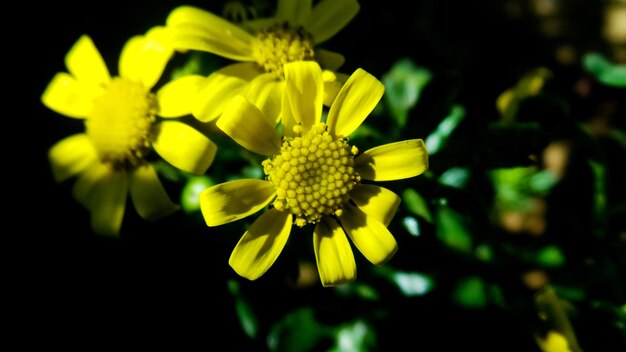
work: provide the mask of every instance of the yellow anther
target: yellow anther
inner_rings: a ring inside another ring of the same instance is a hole
[[[334,139],[327,131],[325,124],[316,124],[311,130],[307,131],[300,130],[304,135],[296,137],[286,137],[280,153],[265,161],[263,165],[267,178],[277,189],[277,197],[274,203],[275,208],[291,212],[296,218],[295,222],[299,227],[307,223],[316,223],[324,216],[341,214],[343,205],[348,200],[344,196],[352,190],[359,178],[354,169],[354,157],[349,153],[352,149],[345,139]]]
[[[151,130],[158,108],[155,96],[151,93],[140,83],[117,77],[106,86],[103,94],[94,99],[92,108],[86,120],[86,132],[95,148],[102,162],[107,163],[116,168],[132,167],[141,163],[150,146]]]

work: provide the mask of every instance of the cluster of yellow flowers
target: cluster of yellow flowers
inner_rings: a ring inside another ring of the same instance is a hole
[[[428,155],[422,139],[407,140],[384,145],[362,152],[348,142],[348,136],[359,127],[381,99],[385,88],[378,79],[360,68],[349,76],[335,71],[345,62],[342,55],[321,49],[319,45],[339,32],[360,11],[357,0],[322,0],[313,6],[312,0],[279,0],[275,17],[255,19],[236,24],[200,8],[183,5],[172,10],[165,23],[129,40],[121,52],[117,76],[111,76],[101,56],[90,37],[83,35],[70,50],[65,59],[67,71],[58,73],[43,92],[42,101],[47,107],[63,115],[84,120],[85,132],[65,138],[50,148],[49,158],[56,181],[77,177],[73,190],[75,198],[90,211],[92,227],[97,233],[119,235],[128,193],[138,214],[145,219],[154,220],[172,213],[179,208],[168,196],[147,156],[154,150],[164,160],[184,172],[203,175],[213,162],[218,148],[206,135],[177,118],[190,115],[202,122],[214,121],[219,128],[242,147],[267,158],[262,164],[266,177],[262,180],[242,179],[215,185],[200,194],[201,210],[208,226],[219,226],[267,209],[246,231],[232,252],[229,264],[240,275],[253,281],[263,275],[277,259],[287,241],[293,224],[298,226],[313,225],[313,243],[321,282],[326,287],[354,281],[357,267],[348,238],[369,261],[378,265],[390,259],[397,250],[397,243],[387,228],[400,203],[400,198],[390,190],[367,182],[404,179],[422,174],[428,168]],[[157,91],[153,91],[174,54],[202,50],[235,62],[206,76],[186,75],[163,84]]]

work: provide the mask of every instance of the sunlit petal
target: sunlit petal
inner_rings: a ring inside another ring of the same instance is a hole
[[[339,219],[341,224],[355,245],[359,250],[369,261],[375,265],[379,265],[384,263],[390,259],[397,251],[397,242],[386,226],[374,218],[368,216],[357,208],[349,204],[344,207],[344,213]]]
[[[128,191],[128,177],[125,171],[117,171],[107,165],[99,163],[94,163],[84,172],[79,177],[73,188],[73,193],[76,199],[91,212],[91,224],[94,231],[100,234],[107,235],[118,235],[121,225],[123,219]]]
[[[110,80],[109,72],[103,59],[90,37],[86,35],[82,35],[79,39],[73,46],[67,54],[65,58],[65,63],[68,70],[78,81],[85,84],[102,85],[106,83]]]
[[[153,146],[157,153],[171,164],[180,169],[187,172],[197,174],[202,174],[206,171],[213,161],[217,148],[215,144],[203,134],[191,127],[181,122],[175,121],[164,121],[159,124]]]
[[[275,188],[272,183],[264,180],[248,179],[242,179],[219,184],[206,189],[200,195],[200,207],[205,220],[208,226],[217,226],[241,219],[255,213],[265,207],[274,198],[275,192]]]
[[[141,82],[146,89],[151,89],[160,78],[169,60],[172,56],[174,52],[171,47],[156,39],[156,36],[145,35],[147,36],[134,36],[126,42],[119,59],[119,72],[121,77],[137,82]]]
[[[360,7],[356,0],[321,0],[312,10],[304,25],[307,30],[312,33],[316,43],[320,44],[332,37],[349,23],[358,12]]]
[[[97,161],[97,154],[95,149],[86,134],[77,134],[66,138],[56,143],[49,151],[48,155],[51,165],[54,178],[57,182],[61,182],[69,178],[78,174]]]
[[[187,50],[197,50],[210,52],[233,60],[242,61],[253,61],[251,44],[254,38],[252,35],[236,25],[222,18],[207,11],[191,6],[179,6],[170,13],[167,19],[168,32],[172,44],[176,49]]]
[[[323,218],[315,227],[313,236],[314,248],[318,270],[322,284],[326,287],[331,286],[339,285],[351,282],[356,278],[356,265],[351,246],[344,231],[334,219]]]
[[[358,207],[362,211],[368,216],[372,217],[387,226],[388,226],[395,214],[399,206],[401,201],[400,197],[393,192],[385,188],[376,185],[366,184],[360,184],[350,192],[350,198]]]
[[[206,79],[197,95],[197,98],[192,109],[192,114],[199,120],[203,122],[208,122],[218,118],[225,108],[231,104],[232,98],[239,94],[243,94],[249,82],[261,73],[255,65],[251,63],[237,63],[225,67],[210,74]]]
[[[150,164],[145,164],[138,167],[130,173],[130,183],[129,185],[130,195],[136,210],[141,217],[147,220],[154,220],[171,214],[178,210],[179,206],[173,203],[162,184],[154,168]]]
[[[260,109],[271,124],[278,124],[281,111],[281,103],[285,85],[285,81],[277,81],[271,73],[266,73],[258,76],[247,85],[244,95],[248,100]]]
[[[157,92],[157,96],[159,105],[159,116],[168,118],[169,117],[180,117],[191,113],[191,106],[196,103],[197,94],[206,79],[205,77],[198,75],[188,75],[175,80],[171,81],[166,84]]]
[[[217,123],[218,127],[240,145],[253,152],[263,155],[271,155],[275,154],[280,150],[281,140],[275,131],[275,127],[269,121],[258,108],[241,96],[238,96],[233,99],[232,103],[224,112]]]
[[[337,136],[346,137],[360,126],[360,125],[376,106],[380,100],[384,92],[385,87],[377,78],[362,69],[358,68],[350,77],[339,92],[329,111],[327,121],[329,128],[329,132]]]
[[[232,252],[229,261],[230,266],[241,276],[251,280],[255,280],[261,276],[271,267],[282,251],[289,237],[292,224],[292,214],[288,212],[281,212],[275,209],[271,209],[256,220],[244,234]]]
[[[314,61],[299,61],[285,64],[284,67],[286,87],[285,88],[285,98],[290,104],[295,121],[302,124],[305,130],[307,130],[320,119],[323,105],[324,91],[324,87],[322,77],[322,72],[318,64]]]
[[[315,52],[316,59],[320,64],[320,65],[324,70],[328,70],[335,71],[341,67],[344,63],[345,59],[343,55],[338,53],[323,49],[316,49]]]
[[[355,169],[363,179],[377,181],[397,180],[417,176],[421,174],[428,169],[429,164],[427,151],[423,140],[419,139],[412,139],[383,145],[370,149],[359,155],[355,159]]]
[[[76,118],[85,118],[89,113],[93,105],[93,99],[101,90],[94,86],[80,83],[73,77],[66,73],[57,73],[48,85],[41,97],[42,103],[52,110],[66,116]]]
[[[294,26],[302,25],[305,20],[309,15],[311,11],[312,4],[312,0],[278,0],[277,7],[276,20],[279,22],[287,22]]]

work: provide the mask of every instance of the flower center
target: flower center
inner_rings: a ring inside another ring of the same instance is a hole
[[[291,27],[286,23],[272,26],[258,33],[253,48],[253,55],[257,63],[264,68],[266,72],[271,72],[278,78],[284,79],[283,65],[290,62],[308,60],[314,60],[314,47],[313,36],[309,33],[301,26],[295,27]]]
[[[277,196],[273,203],[275,209],[289,211],[296,216],[295,224],[301,227],[309,223],[316,223],[325,215],[341,216],[343,211],[343,205],[348,199],[348,194],[359,181],[360,177],[354,169],[354,158],[358,151],[356,147],[349,145],[345,139],[334,139],[327,131],[326,124],[320,123],[314,127],[304,135],[299,137],[285,137],[280,153],[263,162],[264,171],[277,190]]]
[[[115,77],[109,84],[102,95],[94,99],[93,106],[86,121],[86,132],[96,149],[102,162],[109,164],[116,168],[124,168],[138,165],[147,153],[150,145],[150,130],[155,118],[158,107],[156,98],[153,93],[148,92],[142,84],[118,77]]]

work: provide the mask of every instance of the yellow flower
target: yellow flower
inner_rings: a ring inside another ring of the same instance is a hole
[[[333,36],[349,23],[359,10],[359,3],[355,0],[323,0],[312,7],[312,0],[279,0],[276,15],[271,18],[264,18],[247,21],[239,26],[207,11],[190,6],[180,6],[173,10],[167,18],[167,28],[173,46],[179,51],[195,50],[213,53],[237,62],[218,70],[209,76],[209,80],[199,96],[198,102],[192,110],[193,115],[201,121],[206,122],[216,119],[234,96],[240,94],[244,96],[258,107],[271,119],[278,121],[284,84],[284,74],[283,65],[288,62],[307,60],[317,61],[325,70],[324,76],[325,86],[325,103],[329,106],[347,76],[334,72],[344,63],[344,57],[340,54],[316,47]]]
[[[407,140],[384,145],[359,153],[357,148],[349,144],[347,137],[360,125],[381,99],[384,91],[384,85],[370,74],[361,69],[356,70],[348,79],[328,111],[327,119],[323,121],[323,85],[321,68],[311,60],[285,64],[286,86],[283,104],[283,135],[278,135],[274,126],[257,107],[241,96],[234,98],[231,106],[217,122],[217,126],[239,144],[249,150],[267,157],[263,164],[266,180],[243,179],[219,184],[205,190],[200,195],[201,210],[208,226],[217,226],[249,216],[271,204],[270,208],[249,227],[232,252],[228,263],[238,274],[251,280],[259,278],[270,268],[286,244],[293,223],[300,227],[314,223],[313,242],[319,274],[323,285],[330,286],[351,282],[356,278],[356,265],[346,233],[362,254],[374,265],[379,265],[390,259],[397,251],[397,243],[387,228],[400,202],[400,198],[388,189],[363,181],[381,181],[402,179],[417,176],[428,168],[428,156],[422,139]]]
[[[128,192],[139,215],[149,221],[175,212],[179,207],[172,203],[152,166],[145,159],[152,149],[175,167],[190,173],[204,173],[212,162],[216,151],[216,145],[195,129],[171,118],[188,114],[194,94],[205,78],[198,76],[187,76],[164,85],[155,95],[150,89],[156,84],[173,53],[173,49],[162,45],[161,30],[157,28],[145,35],[132,37],[124,47],[119,59],[119,76],[111,77],[103,59],[89,36],[82,35],[64,58],[69,73],[59,72],[54,76],[41,97],[43,104],[56,112],[70,117],[84,120],[85,132],[68,137],[55,144],[48,153],[55,179],[59,182],[78,175],[72,194],[91,212],[91,225],[98,234],[119,235]]]

